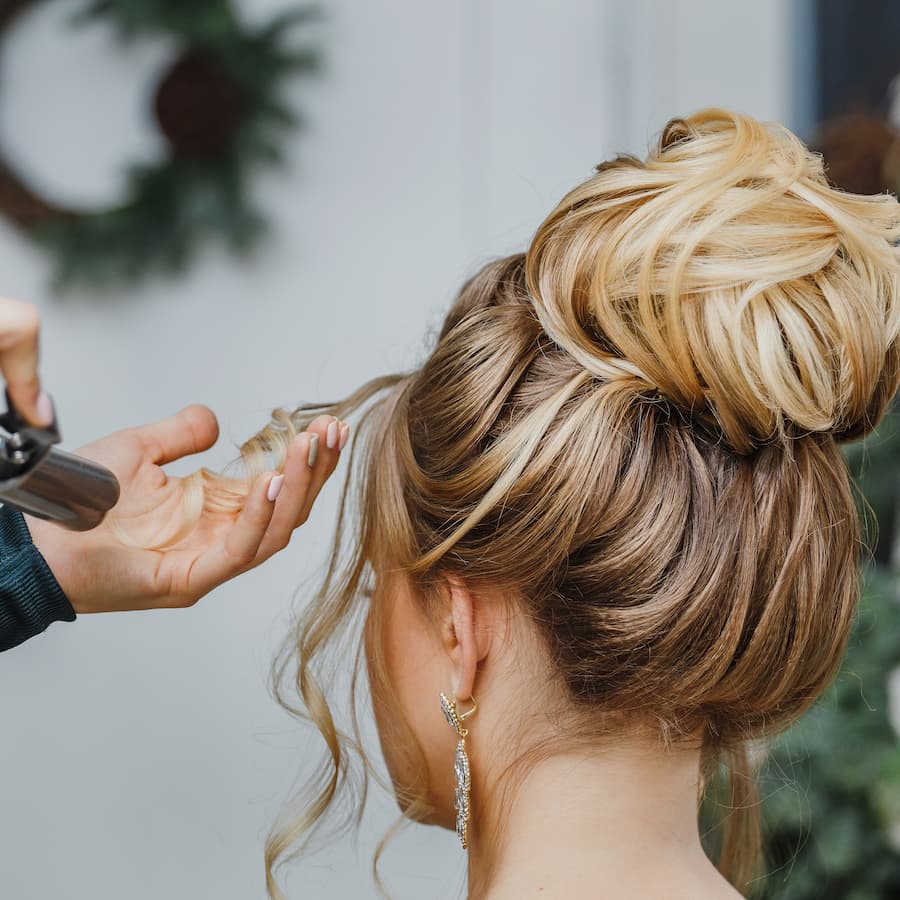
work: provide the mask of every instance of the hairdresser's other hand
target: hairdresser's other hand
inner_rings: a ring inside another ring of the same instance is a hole
[[[160,466],[187,455],[209,449],[218,439],[218,423],[212,411],[203,405],[191,405],[170,418],[149,425],[124,429],[77,450],[78,454],[107,466],[120,480],[120,500],[98,527],[86,532],[69,531],[57,524],[27,515],[26,520],[35,543],[77,613],[188,606],[225,581],[256,566],[287,545],[295,528],[304,522],[321,487],[337,465],[340,444],[345,442],[348,426],[332,427],[331,438],[338,432],[338,445],[327,447],[328,427],[336,418],[322,415],[291,442],[283,469],[284,478],[274,503],[267,496],[274,473],[263,474],[253,484],[242,509],[225,512],[205,507],[190,532],[173,545],[157,551],[135,547],[131,535],[144,545],[153,543],[154,536],[170,533],[173,521],[180,521],[190,493],[186,479],[168,475]],[[319,435],[314,467],[307,465],[312,434]]]
[[[42,394],[38,374],[40,315],[35,306],[0,296],[0,368],[14,406],[32,425],[45,426],[51,424],[53,416],[52,404],[47,396]]]

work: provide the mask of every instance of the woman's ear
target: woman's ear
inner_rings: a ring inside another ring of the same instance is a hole
[[[484,611],[476,607],[475,599],[463,580],[455,576],[447,576],[450,604],[442,632],[444,646],[452,666],[452,690],[457,700],[464,701],[471,699],[478,665],[487,654],[489,641],[482,619]]]

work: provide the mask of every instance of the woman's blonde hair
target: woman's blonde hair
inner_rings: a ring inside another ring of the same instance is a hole
[[[734,886],[744,890],[759,869],[761,844],[752,752],[753,743],[788,727],[820,696],[839,668],[858,598],[861,538],[851,478],[839,446],[874,430],[900,385],[900,206],[891,195],[859,196],[829,187],[820,159],[786,129],[718,108],[669,122],[646,161],[624,155],[596,167],[596,173],[565,196],[538,229],[527,250],[487,264],[463,285],[426,360],[414,371],[375,379],[342,402],[282,411],[241,449],[248,471],[258,474],[316,414],[361,412],[351,449],[355,464],[342,495],[334,553],[322,584],[274,667],[278,698],[293,709],[284,687],[294,686],[328,747],[328,761],[314,778],[312,799],[300,820],[272,833],[266,855],[270,897],[281,897],[272,869],[295,846],[301,846],[352,771],[347,748],[358,739],[340,737],[326,700],[322,650],[341,642],[366,611],[360,598],[371,575],[387,559],[409,577],[425,604],[444,574],[502,588],[534,619],[575,711],[646,716],[666,743],[700,729],[704,778],[727,765],[734,811],[725,819],[717,866]],[[343,539],[350,482],[357,485],[353,536]]]

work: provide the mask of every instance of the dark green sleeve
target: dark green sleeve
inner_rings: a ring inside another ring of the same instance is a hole
[[[54,621],[74,621],[76,615],[69,601],[34,543],[22,513],[4,505],[0,510],[0,651],[9,649],[42,632]]]

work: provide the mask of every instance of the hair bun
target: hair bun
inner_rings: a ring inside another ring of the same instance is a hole
[[[677,406],[716,419],[730,445],[740,452],[798,430],[830,433],[842,441],[861,437],[876,426],[900,384],[900,205],[892,195],[858,196],[829,187],[820,158],[787,129],[717,108],[668,122],[646,163],[626,155],[596,166],[598,173],[568,193],[540,226],[527,252],[527,278],[538,316],[547,334],[601,379],[632,378],[640,389],[656,388]]]

